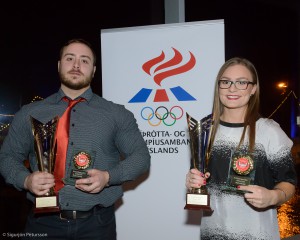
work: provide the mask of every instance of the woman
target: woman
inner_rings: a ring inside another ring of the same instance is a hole
[[[293,159],[291,155],[292,142],[276,122],[259,116],[259,82],[256,70],[253,64],[245,59],[236,57],[225,62],[219,71],[216,79],[213,112],[213,125],[211,132],[208,167],[205,175],[196,169],[190,169],[186,176],[186,185],[187,189],[198,188],[207,183],[207,187],[210,194],[210,205],[213,212],[203,212],[201,222],[201,240],[208,239],[233,239],[268,239],[272,240],[280,239],[276,207],[286,202],[295,194],[296,176]]]

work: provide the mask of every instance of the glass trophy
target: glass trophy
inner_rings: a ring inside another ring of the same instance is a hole
[[[232,151],[229,167],[227,181],[225,186],[222,191],[226,191],[238,194],[243,194],[249,191],[246,191],[237,189],[237,186],[242,185],[247,185],[254,184],[255,173],[256,163],[254,158],[246,151],[240,150],[236,150],[238,151]]]
[[[73,155],[73,159],[71,163],[70,168],[67,175],[66,176],[63,180],[63,181],[66,185],[70,185],[74,186],[77,179],[80,179],[89,177],[87,171],[93,167],[92,155],[94,154],[89,153],[86,151],[75,151],[77,152]]]

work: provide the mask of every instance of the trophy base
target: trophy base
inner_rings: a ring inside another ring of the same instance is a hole
[[[212,211],[211,207],[210,206],[210,199],[208,194],[186,193],[186,204],[184,208],[184,209],[193,210],[199,210]]]
[[[231,186],[227,186],[223,188],[222,191],[222,192],[226,192],[238,195],[242,195],[246,193],[253,193],[250,191],[236,189],[238,188]]]
[[[36,206],[33,210],[34,214],[40,214],[55,213],[60,212],[60,210],[59,206],[54,206],[56,207],[50,207],[36,208]]]
[[[35,206],[33,210],[34,213],[36,214],[40,213],[44,213],[59,212],[60,210],[59,206],[58,205],[58,198],[55,194],[54,196],[48,196],[36,197],[35,202]]]
[[[89,176],[86,170],[73,170],[75,169],[71,170],[71,172],[70,177],[66,178],[63,179],[64,184],[67,185],[75,186],[76,180],[79,179],[88,178]]]
[[[78,170],[73,170],[71,171],[71,175],[70,177],[74,179],[80,179],[89,177],[88,173],[86,172],[88,171]]]
[[[184,209],[189,210],[202,210],[206,211],[213,212],[213,211],[210,206],[198,205],[186,204],[184,208]]]

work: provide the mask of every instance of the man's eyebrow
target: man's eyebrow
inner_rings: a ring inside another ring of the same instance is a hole
[[[87,58],[92,61],[91,57],[87,55],[80,55],[80,58]],[[65,56],[63,57],[68,56],[76,56],[76,54],[71,53],[67,53],[63,55]]]
[[[63,57],[71,55],[71,56],[75,56],[75,54],[71,53],[65,53],[63,56]]]
[[[92,61],[91,57],[87,55],[82,55],[79,57],[83,58],[87,58]]]

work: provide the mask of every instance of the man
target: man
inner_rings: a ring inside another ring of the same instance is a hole
[[[73,39],[62,47],[58,64],[58,70],[61,82],[61,86],[58,92],[41,101],[31,103],[22,107],[16,114],[5,139],[0,154],[0,171],[7,183],[12,185],[19,190],[24,189],[28,191],[27,197],[33,202],[38,198],[45,195],[53,188],[58,196],[59,212],[51,212],[36,215],[33,211],[29,214],[24,234],[30,238],[32,233],[36,237],[51,239],[116,239],[116,229],[114,204],[123,194],[121,183],[133,180],[150,169],[150,155],[146,144],[143,139],[133,114],[123,106],[106,100],[93,93],[90,85],[96,70],[96,55],[89,43],[81,39]],[[54,170],[54,174],[44,171],[39,171],[33,132],[33,119],[45,125],[53,120],[56,116],[60,117],[56,131],[57,151]],[[68,130],[67,150],[65,158],[58,152],[62,145],[59,133],[63,123],[64,113],[68,106],[68,101],[78,100],[69,113],[70,120]],[[30,170],[25,167],[23,163],[25,159],[29,160]],[[63,170],[58,169],[59,164],[63,164]],[[87,175],[82,170],[86,171]]]

